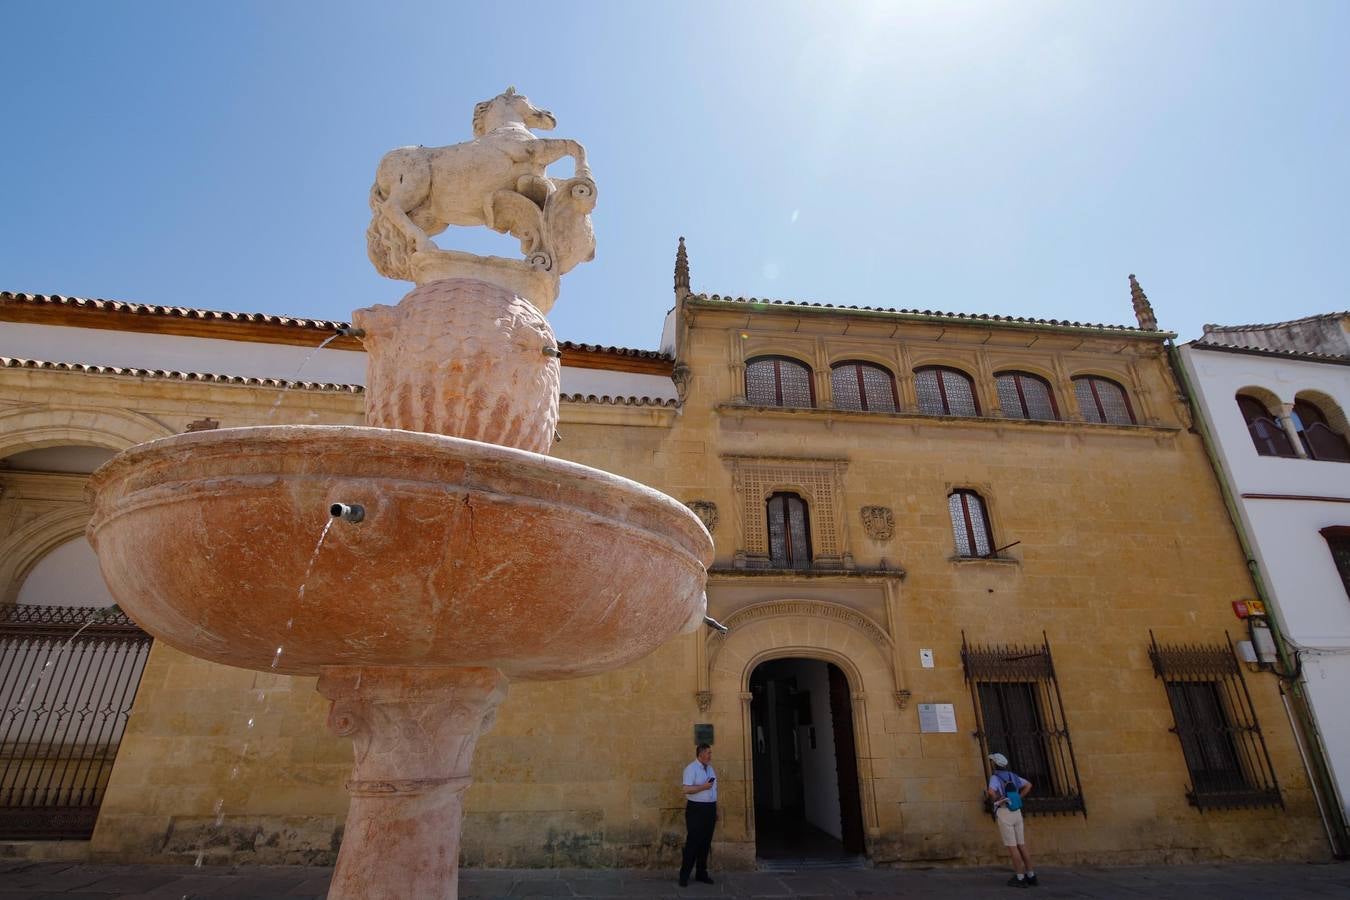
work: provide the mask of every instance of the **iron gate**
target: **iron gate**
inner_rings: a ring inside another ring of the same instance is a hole
[[[98,812],[153,639],[123,614],[78,607],[0,605],[0,839],[87,839],[92,835]]]

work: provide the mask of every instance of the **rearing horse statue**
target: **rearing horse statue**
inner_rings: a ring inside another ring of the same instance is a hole
[[[593,254],[594,242],[587,215],[594,204],[595,187],[586,164],[584,148],[575,140],[537,138],[529,129],[552,130],[557,124],[552,113],[538,108],[511,87],[504,92],[473,107],[473,141],[442,147],[404,147],[391,151],[382,158],[370,194],[372,220],[367,232],[369,256],[378,271],[389,278],[412,280],[410,258],[415,252],[439,250],[430,237],[453,225],[467,226],[484,225],[520,239],[522,250],[533,267],[560,275]],[[559,184],[545,174],[547,167],[567,155],[576,161],[576,177]],[[581,205],[569,211],[566,204],[551,204],[550,197],[562,187]],[[551,227],[557,239],[549,241]]]

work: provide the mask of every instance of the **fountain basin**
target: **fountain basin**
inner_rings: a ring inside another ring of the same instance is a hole
[[[354,426],[272,426],[194,432],[149,442],[123,452],[99,469],[89,481],[95,510],[87,530],[111,593],[139,625],[178,650],[219,663],[295,675],[316,675],[327,666],[484,667],[523,679],[582,676],[619,667],[644,656],[701,616],[713,542],[696,515],[673,499],[630,480],[584,466],[506,447],[433,434]],[[360,523],[330,520],[333,503],[360,504],[366,513]]]

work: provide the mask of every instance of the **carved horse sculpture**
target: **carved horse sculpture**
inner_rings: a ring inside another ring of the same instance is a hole
[[[594,203],[595,187],[586,164],[584,148],[575,140],[537,138],[529,129],[549,130],[557,126],[553,115],[532,105],[512,88],[473,107],[473,141],[442,147],[405,147],[391,151],[382,158],[370,194],[372,220],[367,232],[369,256],[382,275],[411,280],[410,258],[414,252],[438,250],[430,238],[452,225],[483,225],[518,238],[531,266],[561,274],[586,257],[586,238],[590,239],[589,253],[593,256],[593,239],[587,214]],[[576,160],[576,176],[559,185],[544,173],[548,166],[567,155]],[[582,205],[569,213],[552,209],[550,198],[561,186]],[[563,253],[546,246],[545,233],[551,221],[569,219],[569,223],[556,225]]]

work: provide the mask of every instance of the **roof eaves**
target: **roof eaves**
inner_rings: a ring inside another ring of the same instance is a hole
[[[1350,365],[1350,356],[1299,351],[1233,345],[1196,340],[1183,345],[1197,349],[1238,354],[1263,356],[1275,358],[1342,365]]]
[[[230,375],[90,364],[46,361],[12,357],[0,357],[0,368],[16,368],[47,371],[68,372],[96,375],[177,380],[191,382],[331,392],[364,393],[363,385],[321,382],[295,381],[274,378]]]
[[[1004,316],[993,314],[966,314],[929,310],[917,310],[823,303],[722,296],[715,294],[698,294],[689,296],[686,302],[728,308],[743,306],[776,308],[768,311],[798,311],[813,314],[844,314],[874,317],[899,318],[911,321],[947,324],[996,325],[1000,327],[1081,333],[1085,332],[1157,340],[1174,339],[1177,333],[1162,331],[1147,331],[1127,326],[1098,324]]]

